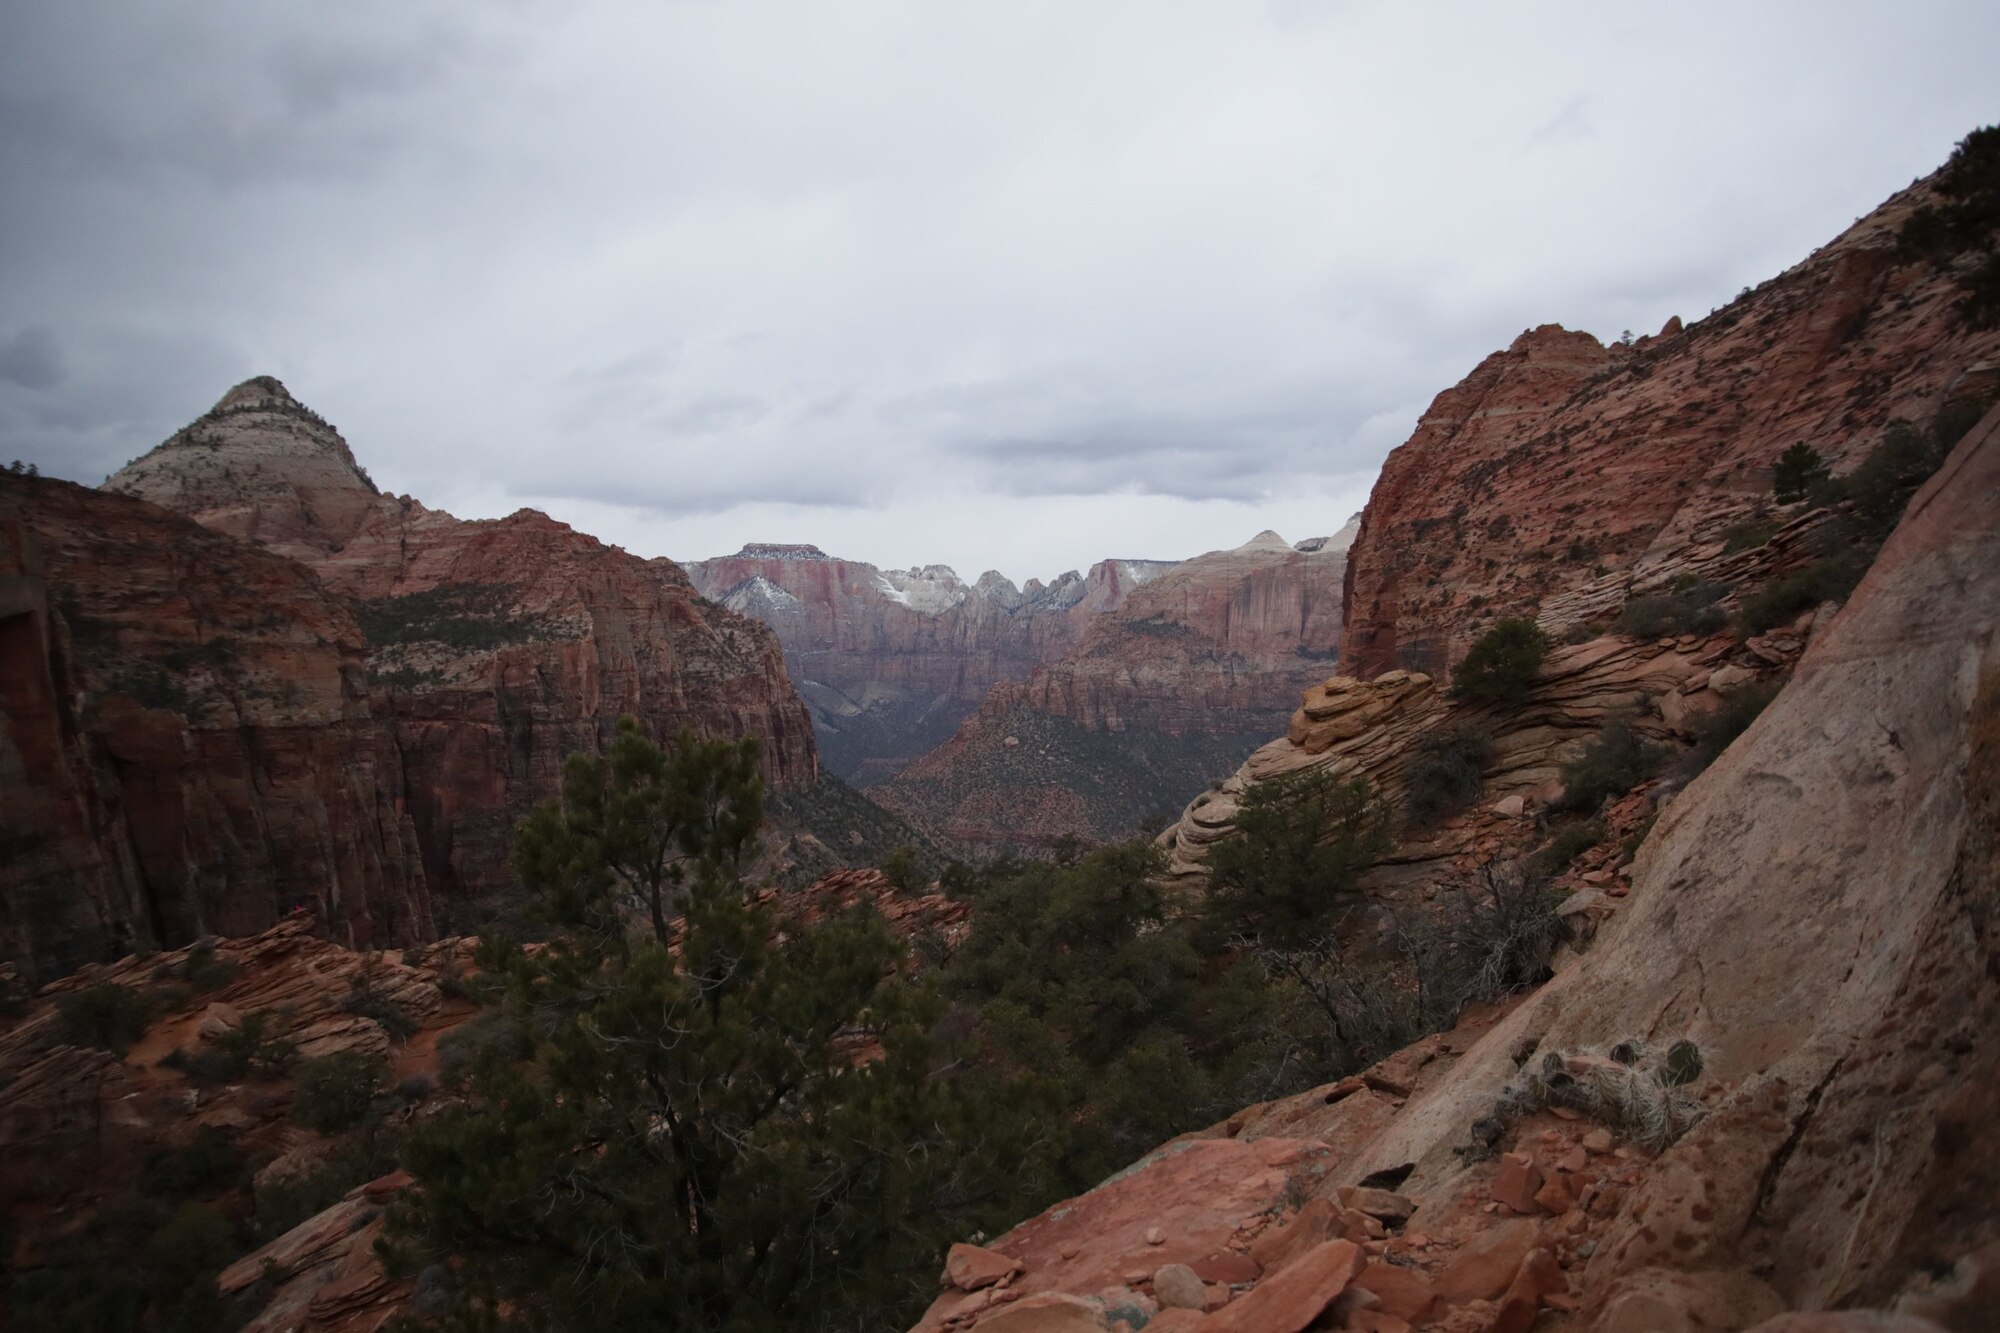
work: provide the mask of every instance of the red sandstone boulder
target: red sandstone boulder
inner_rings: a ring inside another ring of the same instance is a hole
[[[1267,1274],[1251,1291],[1210,1315],[1203,1327],[1219,1333],[1294,1333],[1308,1326],[1345,1291],[1364,1266],[1366,1256],[1360,1247],[1349,1241],[1333,1239],[1307,1250],[1279,1272]]]
[[[1378,1309],[1381,1313],[1414,1323],[1425,1318],[1435,1304],[1435,1295],[1427,1279],[1417,1270],[1371,1259],[1356,1279],[1356,1285],[1373,1293],[1379,1300]]]
[[[1438,1297],[1451,1302],[1498,1299],[1505,1294],[1537,1240],[1537,1224],[1526,1220],[1498,1221],[1466,1242],[1449,1261],[1432,1284]]]
[[[1060,1292],[1044,1292],[1001,1307],[977,1321],[977,1327],[985,1333],[1104,1333],[1107,1327],[1101,1305],[1087,1299]]]
[[[1492,1197],[1515,1213],[1525,1215],[1537,1212],[1536,1196],[1543,1186],[1542,1173],[1533,1158],[1525,1154],[1507,1153],[1502,1155],[1491,1189]]]
[[[972,1291],[991,1286],[1023,1270],[1023,1264],[1005,1255],[976,1245],[956,1243],[948,1251],[942,1281],[963,1291]]]
[[[1207,1288],[1194,1269],[1184,1264],[1162,1265],[1153,1275],[1152,1284],[1154,1297],[1162,1308],[1182,1308],[1200,1310],[1206,1307],[1208,1296]]]

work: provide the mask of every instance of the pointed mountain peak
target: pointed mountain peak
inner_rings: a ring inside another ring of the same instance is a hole
[[[1277,532],[1268,529],[1261,532],[1247,542],[1235,549],[1238,552],[1248,553],[1263,551],[1284,552],[1289,553],[1293,548]]]
[[[105,481],[104,489],[132,495],[181,512],[212,528],[254,540],[281,553],[305,558],[335,550],[351,537],[379,501],[379,493],[337,430],[300,401],[274,376],[257,376],[232,387],[211,410]]]
[[[229,390],[211,409],[211,414],[257,408],[286,408],[303,411],[303,406],[275,376],[259,375],[246,380]]]

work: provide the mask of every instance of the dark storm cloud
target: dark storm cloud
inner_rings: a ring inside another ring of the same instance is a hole
[[[53,331],[45,326],[25,329],[0,343],[0,380],[30,389],[47,389],[61,382],[66,373],[60,346]]]
[[[1263,526],[1329,532],[1430,398],[1526,327],[1554,320],[1609,336],[1699,314],[1796,260],[1943,156],[1982,117],[2000,18],[1988,5],[1686,3],[1661,12],[1550,0],[1512,6],[1019,0],[1008,5],[502,0],[203,0],[0,0],[0,454],[89,481],[155,444],[247,375],[273,372],[340,428],[379,480],[442,506],[493,513],[534,502],[685,556],[752,538],[890,543],[850,554],[1046,574],[1104,552],[1233,545]]]
[[[263,183],[366,177],[398,157],[407,137],[405,126],[375,112],[410,99],[467,53],[463,35],[436,21],[412,27],[366,21],[383,7],[365,3],[308,15],[252,14],[231,6],[157,6],[75,0],[59,5],[9,5],[7,56],[0,56],[0,148],[12,162],[128,184],[151,180],[157,187],[180,175],[208,187],[238,189]]]

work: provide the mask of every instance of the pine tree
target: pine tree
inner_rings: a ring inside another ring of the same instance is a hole
[[[1523,617],[1503,618],[1473,644],[1452,674],[1452,695],[1476,703],[1508,705],[1521,703],[1532,686],[1551,643],[1534,621]]]
[[[473,1068],[464,1105],[412,1130],[404,1160],[421,1182],[397,1216],[401,1261],[451,1259],[459,1327],[558,1329],[670,1328],[694,1333],[901,1326],[922,1306],[944,1244],[979,1227],[1013,1220],[1034,1154],[1032,1107],[969,1068],[936,1032],[942,1007],[932,990],[906,981],[904,943],[871,911],[853,911],[815,925],[783,920],[747,897],[737,869],[762,810],[754,747],[680,737],[664,752],[625,720],[607,756],[571,758],[561,796],[522,823],[514,865],[559,931],[535,952],[487,940],[481,966],[506,977],[506,1011],[532,1052],[525,1060],[488,1053]]]
[[[1793,444],[1782,454],[1774,466],[1774,498],[1781,503],[1790,503],[1805,499],[1816,485],[1826,480],[1830,472],[1818,451],[1801,440]]]
[[[1210,851],[1211,919],[1235,932],[1281,948],[1302,944],[1324,934],[1338,908],[1354,899],[1360,875],[1387,851],[1392,811],[1373,796],[1366,780],[1310,771],[1254,784],[1241,802],[1235,820],[1236,836],[1219,841]]]

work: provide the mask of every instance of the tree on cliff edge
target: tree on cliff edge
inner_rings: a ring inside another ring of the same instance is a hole
[[[1017,1097],[962,1067],[935,1031],[940,1006],[931,991],[903,981],[904,945],[873,912],[851,912],[816,925],[780,920],[748,899],[735,866],[759,824],[755,748],[683,737],[663,752],[625,723],[608,757],[572,759],[561,795],[521,825],[515,867],[559,931],[533,956],[493,940],[482,946],[482,966],[505,975],[505,1011],[531,1052],[524,1060],[491,1051],[474,1066],[464,1105],[412,1130],[404,1158],[421,1185],[399,1209],[392,1259],[448,1262],[460,1328],[786,1330],[899,1326],[915,1316],[946,1240],[1011,1218],[1033,1149]],[[645,919],[635,932],[620,904],[636,904]]]
[[[1210,916],[1230,933],[1253,936],[1268,945],[1288,949],[1323,936],[1332,918],[1355,900],[1360,876],[1388,850],[1392,810],[1374,796],[1365,778],[1305,771],[1252,784],[1236,812],[1236,835],[1218,842],[1210,851]]]
[[[1474,703],[1511,706],[1524,700],[1550,647],[1550,641],[1533,620],[1522,617],[1503,618],[1470,647],[1464,659],[1453,669],[1451,694]]]

